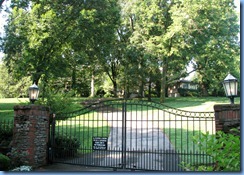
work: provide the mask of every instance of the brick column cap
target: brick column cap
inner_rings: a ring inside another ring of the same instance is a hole
[[[217,104],[215,105],[214,106],[214,110],[215,112],[220,111],[225,111],[236,110],[240,109],[240,104]]]
[[[45,111],[49,111],[49,107],[44,106],[40,105],[36,105],[30,104],[32,105],[17,105],[13,107],[14,111],[23,110],[38,110]]]

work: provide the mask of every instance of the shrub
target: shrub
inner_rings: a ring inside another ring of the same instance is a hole
[[[2,124],[0,120],[0,152],[5,155],[11,150],[10,146],[11,140],[12,142],[13,132],[13,122],[11,121],[3,121]]]
[[[57,94],[52,93],[48,93],[46,99],[44,100],[39,100],[39,103],[43,105],[50,107],[52,113],[58,114],[63,113],[69,112],[73,111],[77,109],[77,105],[74,104],[72,98],[71,98],[73,94],[71,93],[55,93]]]
[[[205,165],[200,166],[195,169],[192,167],[189,168],[199,171],[240,171],[240,135],[236,135],[236,133],[240,133],[240,131],[236,129],[231,129],[233,130],[231,131],[235,133],[235,135],[231,134],[227,134],[222,131],[218,131],[215,135],[210,135],[209,133],[203,134],[199,137],[194,137],[194,141],[200,148],[200,149],[204,151],[213,158],[214,162],[215,162],[213,166],[203,166]]]
[[[0,171],[5,171],[9,169],[10,165],[10,159],[6,156],[0,153]]]
[[[3,127],[3,126],[0,122],[0,141],[11,141],[13,134],[13,125],[12,123],[14,122],[10,121],[12,122],[7,122],[8,126]]]
[[[178,88],[178,93],[182,96],[199,96],[199,90],[191,89]]]
[[[55,150],[55,157],[71,157],[75,155],[77,153],[80,146],[80,143],[78,139],[74,137],[70,136],[62,135],[57,135],[55,138],[56,149]]]

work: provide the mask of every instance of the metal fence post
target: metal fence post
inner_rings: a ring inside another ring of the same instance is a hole
[[[123,101],[122,110],[122,168],[125,169],[126,167],[125,168],[126,164],[126,100]]]
[[[50,143],[51,141],[49,149],[49,161],[52,163],[54,161],[55,157],[55,126],[56,120],[55,116],[57,115],[53,114],[52,115],[51,130]]]

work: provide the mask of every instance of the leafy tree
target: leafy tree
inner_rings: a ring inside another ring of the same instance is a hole
[[[175,70],[177,68],[183,70],[186,64],[186,60],[182,59],[182,53],[174,51],[174,44],[177,40],[173,38],[167,38],[166,35],[168,33],[168,29],[173,22],[171,18],[170,10],[174,4],[174,1],[164,1],[154,0],[152,1],[139,1],[131,3],[134,8],[131,8],[131,16],[130,20],[133,21],[133,31],[131,39],[131,43],[135,45],[135,47],[142,51],[143,57],[143,62],[146,63],[145,67],[149,73],[148,78],[153,71],[155,75],[159,73],[159,69],[161,69],[161,76],[158,76],[158,79],[161,79],[161,102],[164,102],[168,82],[172,73],[175,77],[179,78],[182,74],[179,75]],[[177,74],[178,76],[174,75]]]
[[[4,61],[11,76],[18,80],[32,76],[31,80],[40,83],[43,89],[44,97],[47,90],[57,86],[61,91],[73,89],[78,94],[87,94],[89,88],[94,89],[99,87],[104,79],[104,72],[109,77],[112,83],[114,97],[118,90],[125,90],[129,93],[138,90],[141,95],[147,88],[149,100],[152,93],[152,85],[156,85],[157,95],[161,94],[162,103],[166,95],[166,90],[169,84],[180,78],[187,76],[186,68],[190,61],[194,64],[194,68],[197,73],[196,82],[200,83],[204,94],[217,95],[224,91],[220,83],[229,71],[239,79],[240,69],[239,65],[240,45],[237,36],[239,31],[238,18],[235,12],[233,0],[199,0],[174,0],[170,1],[154,0],[139,1],[107,0],[102,1],[92,0],[87,1],[71,0],[59,0],[55,1],[37,0],[11,0],[11,6],[12,10],[10,14],[6,28],[6,35],[3,39],[1,47],[5,54]]]
[[[75,84],[76,65],[85,63],[92,64],[96,64],[99,60],[91,61],[94,57],[97,58],[107,56],[111,38],[114,33],[114,23],[117,19],[118,15],[116,8],[116,1],[79,1],[75,0],[69,1],[62,0],[53,2],[45,1],[15,1],[12,2],[13,9],[6,30],[6,36],[4,39],[3,49],[6,55],[4,59],[10,71],[14,76],[19,78],[28,75],[33,75],[32,79],[37,85],[41,78],[43,83],[47,85],[52,78],[64,77],[72,74],[73,88]]]
[[[0,63],[0,98],[20,97],[26,97],[28,88],[31,84],[31,82],[30,77],[23,77],[23,78],[19,80],[14,78],[11,74],[8,73],[6,66],[2,63]]]
[[[174,23],[170,26],[168,35],[166,36],[170,38],[172,36],[178,39],[179,43],[176,47],[182,52],[187,51],[186,55],[189,59],[193,59],[195,71],[198,73],[197,82],[200,83],[203,90],[203,94],[213,94],[220,91],[220,82],[224,79],[228,72],[233,72],[233,74],[238,75],[240,71],[239,66],[240,45],[237,37],[239,32],[238,17],[235,11],[235,8],[233,0],[200,0],[202,1],[194,0],[187,0],[185,1],[176,1],[176,5],[173,6],[170,12]]]
[[[234,71],[237,75],[239,67],[235,71],[239,61],[239,44],[237,38],[238,31],[237,15],[235,14],[233,1],[229,0],[223,1],[218,0],[212,1],[205,0],[201,1],[183,1],[179,0],[171,1],[166,1],[155,0],[151,1],[129,1],[123,3],[125,11],[127,12],[127,24],[130,24],[131,29],[130,44],[141,51],[142,57],[148,72],[158,73],[161,66],[161,77],[156,78],[161,80],[161,101],[163,102],[166,92],[167,86],[174,81],[187,76],[187,65],[191,62],[195,63],[195,70],[198,74],[198,80],[203,90],[207,89],[210,94],[218,93],[221,89],[220,83],[227,71]],[[134,59],[141,59],[139,57]]]

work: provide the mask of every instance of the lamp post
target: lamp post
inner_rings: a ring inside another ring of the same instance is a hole
[[[33,85],[29,87],[28,91],[29,95],[29,99],[32,104],[34,104],[34,103],[38,98],[39,93],[39,89],[37,85],[34,83]]]
[[[226,97],[230,98],[231,105],[232,104],[234,104],[234,97],[238,96],[237,95],[237,92],[238,82],[236,78],[229,73],[226,78],[225,78],[223,82],[223,86],[225,91]]]

